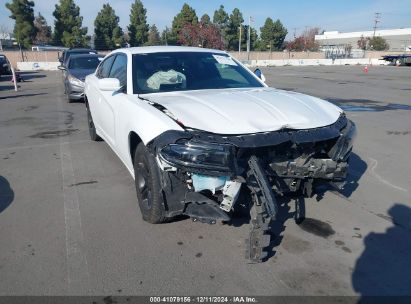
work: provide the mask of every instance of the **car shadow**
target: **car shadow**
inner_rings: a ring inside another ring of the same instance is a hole
[[[264,262],[275,256],[277,247],[281,244],[283,237],[283,232],[285,231],[286,227],[285,223],[290,219],[294,219],[298,225],[304,222],[305,216],[305,199],[301,197],[286,196],[288,197],[283,197],[277,198],[278,208],[275,219],[271,221],[268,233],[270,236],[270,244],[263,250],[267,252],[266,258],[262,261]],[[250,214],[246,206],[242,206],[242,211],[235,213],[230,221],[225,224],[237,227],[250,223]],[[290,212],[292,203],[295,205],[294,212]],[[236,203],[242,204],[244,202],[240,201]],[[247,234],[244,238],[245,239],[249,238]]]
[[[18,94],[14,95],[2,96],[1,95],[0,100],[5,99],[20,98],[25,97],[29,97],[41,95],[46,95],[46,93],[33,93],[31,94]],[[13,88],[14,90],[14,87]]]
[[[361,255],[357,260],[352,275],[352,284],[355,291],[361,295],[360,299],[358,303],[398,303],[397,300],[407,300],[406,298],[400,298],[407,295],[409,300],[402,303],[409,303],[411,292],[411,225],[411,208],[403,204],[395,203],[389,210],[387,218],[391,221],[392,225],[384,232],[380,233],[370,232],[364,239],[364,250]],[[397,296],[393,299],[387,298],[374,298],[383,296]]]
[[[353,193],[359,186],[359,182],[362,177],[366,171],[368,167],[367,163],[357,154],[353,152],[350,157],[348,163],[349,161],[349,166],[345,184],[342,189],[338,189],[330,185],[326,184],[316,188],[316,200],[318,201],[322,200],[323,197],[326,192],[329,191],[337,192],[347,198],[349,198]]]
[[[31,82],[28,80],[32,79],[41,78],[45,78],[46,76],[46,75],[40,72],[36,71],[20,71],[16,72],[18,73],[24,82],[26,82],[24,81]]]
[[[305,200],[303,197],[290,195],[285,197],[277,197],[278,207],[278,212],[275,220],[271,221],[269,233],[271,237],[269,246],[266,249],[268,254],[265,261],[275,256],[277,247],[281,244],[286,227],[285,223],[290,219],[294,219],[295,223],[298,225],[304,226],[305,214]],[[350,197],[354,191],[358,188],[360,179],[367,170],[367,164],[357,154],[352,153],[349,160],[349,169],[346,180],[347,181],[343,189],[339,190],[338,192],[345,197]],[[233,214],[233,218],[226,224],[237,227],[250,223],[249,207],[246,201],[247,194],[241,194],[235,206],[240,207],[240,212]],[[315,198],[318,202],[323,199],[324,195],[327,191],[336,191],[335,187],[325,185],[316,188],[316,194]],[[294,211],[292,211],[291,205],[294,204]]]
[[[0,175],[0,214],[13,202],[14,198],[14,192],[10,186],[8,180],[4,177]]]

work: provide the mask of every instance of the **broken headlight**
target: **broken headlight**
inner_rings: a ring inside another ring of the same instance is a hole
[[[356,125],[350,120],[348,120],[346,125],[340,132],[340,136],[335,144],[327,154],[335,161],[346,161],[351,153],[353,142],[357,134]]]
[[[160,150],[159,155],[164,161],[176,167],[183,167],[187,169],[202,170],[209,170],[219,172],[232,172],[234,163],[233,150],[233,146],[229,145],[218,144],[186,141],[174,144],[169,144]]]

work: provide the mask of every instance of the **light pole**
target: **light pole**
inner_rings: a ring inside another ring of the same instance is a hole
[[[251,28],[251,24],[252,18],[253,17],[249,16],[248,28],[248,32],[247,47],[247,60],[250,60],[250,42]]]
[[[240,23],[239,32],[239,41],[238,52],[240,55],[241,51],[241,46],[242,30],[242,26]]]

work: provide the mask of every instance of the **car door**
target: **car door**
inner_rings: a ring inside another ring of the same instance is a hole
[[[103,115],[104,111],[101,109],[104,105],[103,100],[103,95],[99,88],[98,81],[99,79],[108,78],[110,71],[112,65],[116,55],[111,55],[103,60],[97,69],[95,74],[93,77],[91,85],[90,85],[88,94],[89,104],[94,123],[96,127],[102,133],[104,138],[106,138],[106,132],[103,130],[102,125]]]
[[[115,92],[103,91],[100,92],[102,96],[100,107],[101,113],[101,126],[107,138],[115,149],[116,145],[116,118],[119,106],[121,106],[121,100],[127,92],[127,56],[122,53],[117,53],[109,73],[108,78],[117,78],[120,82],[121,89]]]
[[[68,93],[69,93],[68,87],[69,89],[68,82],[68,73],[69,75],[68,69],[70,62],[69,60],[68,63],[64,70],[62,70],[62,74],[63,82],[65,88],[65,92]]]

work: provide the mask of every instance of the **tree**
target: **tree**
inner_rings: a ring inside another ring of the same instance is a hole
[[[303,34],[291,41],[286,44],[286,46],[287,50],[292,51],[318,51],[319,49],[319,44],[315,41],[315,37],[319,32],[319,28],[309,28],[304,31]]]
[[[244,21],[243,16],[239,9],[235,8],[230,15],[229,20],[226,31],[225,38],[227,45],[228,49],[231,50],[236,50],[238,49],[239,41],[239,33],[240,27]],[[247,38],[247,34],[248,32],[243,25],[242,30],[242,37],[243,37]]]
[[[78,47],[87,46],[90,37],[87,36],[87,27],[82,27],[83,18],[80,14],[80,8],[75,4],[73,0],[60,0],[59,4],[55,4],[55,9],[52,15],[55,17],[53,39],[55,44],[59,45],[63,45],[66,47]]]
[[[359,40],[357,42],[358,47],[362,50],[366,50],[368,47],[369,38],[368,37],[366,38],[363,36],[361,36]]]
[[[377,36],[375,36],[369,39],[369,43],[370,49],[377,51],[383,51],[388,50],[390,46],[384,38]]]
[[[160,35],[158,30],[155,24],[151,25],[153,26],[150,26],[148,37],[148,40],[147,45],[160,45],[161,43]]]
[[[13,0],[9,3],[6,3],[6,8],[10,10],[11,13],[10,18],[15,20],[15,24],[13,32],[16,39],[19,44],[25,48],[29,48],[36,36],[37,29],[34,25],[34,11],[33,9],[34,5],[34,1],[24,0]]]
[[[161,35],[161,43],[164,45],[168,45],[170,40],[168,39],[172,36],[171,31],[167,26],[163,31]]]
[[[257,31],[252,27],[251,26],[250,33],[250,50],[254,50],[258,48],[259,46],[259,41]],[[241,49],[244,50],[247,48],[248,32],[248,25],[243,25],[241,31],[242,31],[241,40]],[[238,50],[238,39],[235,41],[237,42],[235,50]]]
[[[130,24],[128,28],[130,38],[129,42],[131,46],[142,46],[147,42],[148,38],[149,26],[147,23],[147,19],[146,15],[147,11],[140,0],[134,0],[136,1],[132,4],[130,18]]]
[[[37,33],[35,38],[34,41],[36,44],[49,44],[52,39],[52,31],[51,26],[48,26],[47,23],[46,19],[40,14],[42,13],[38,13],[38,14],[35,18],[34,23]]]
[[[103,7],[98,14],[94,22],[94,34],[95,32],[94,41],[94,45],[96,49],[105,50],[110,50],[120,46],[123,44],[123,32],[119,24],[119,17],[115,13],[114,9],[108,4],[104,4]]]
[[[293,40],[286,43],[286,49],[289,51],[304,51],[305,49],[305,40],[303,36],[299,36],[294,39]]]
[[[207,24],[201,22],[196,24],[186,23],[180,31],[179,36],[179,42],[184,45],[192,46],[209,48],[218,49],[223,49],[224,45],[221,38],[220,32],[218,27],[211,23]]]
[[[227,12],[225,10],[223,5],[220,5],[219,9],[214,12],[213,19],[213,23],[219,28],[222,39],[225,44],[227,44],[226,39],[226,35],[228,28],[229,20],[229,16]]]
[[[264,26],[260,28],[261,34],[261,38],[264,44],[271,50],[280,50],[283,48],[283,44],[288,31],[278,19],[274,22],[270,17],[265,20]]]
[[[213,19],[213,23],[219,27],[220,29],[224,29],[227,27],[229,20],[229,16],[225,10],[223,5],[220,5],[220,8],[214,12]]]
[[[169,39],[173,44],[177,42],[178,42],[179,35],[181,30],[186,24],[190,24],[195,25],[198,23],[198,18],[194,9],[187,4],[185,2],[181,10],[174,18],[172,23],[171,36]]]
[[[211,23],[211,20],[209,15],[207,14],[205,14],[201,17],[200,22],[207,25]]]

